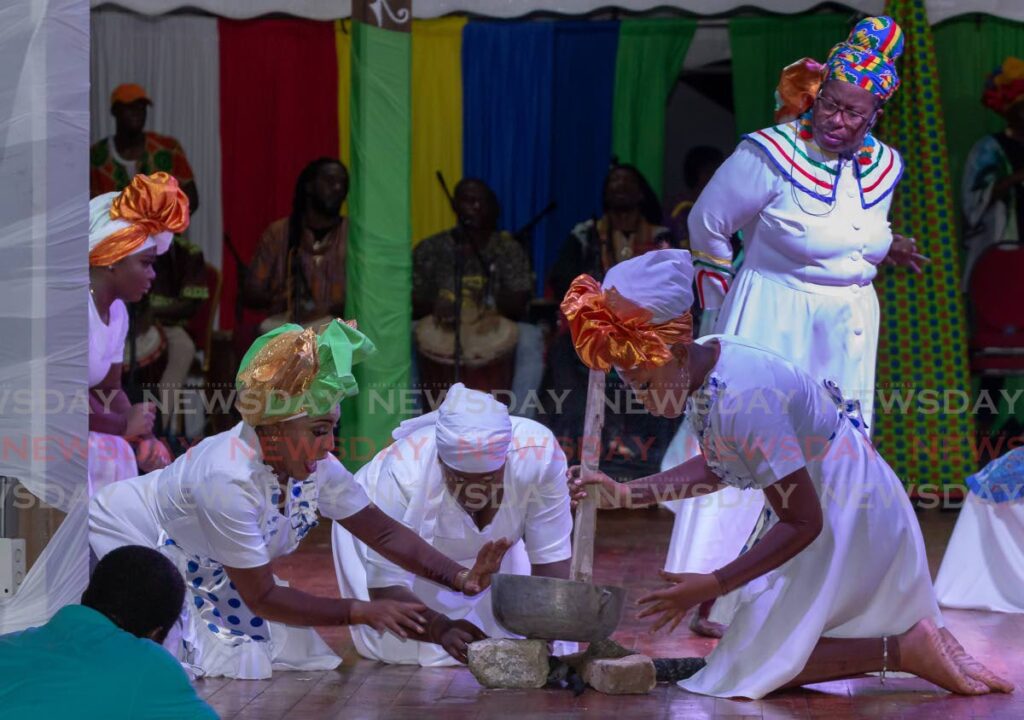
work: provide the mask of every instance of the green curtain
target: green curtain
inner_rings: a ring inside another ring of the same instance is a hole
[[[696,27],[696,20],[682,18],[672,19],[659,18],[655,19],[629,19],[621,21],[616,61],[613,103],[612,138],[613,154],[622,162],[636,165],[649,182],[657,195],[661,198],[664,163],[665,119],[668,97],[676,82]]]
[[[832,47],[846,38],[855,20],[850,14],[823,13],[793,16],[740,17],[729,20],[729,32],[732,55],[732,70],[736,125],[739,134],[751,132],[774,124],[775,91],[782,68],[806,56],[823,63]]]
[[[878,135],[901,152],[905,163],[905,173],[894,195],[891,220],[894,231],[916,237],[923,253],[933,260],[920,277],[905,270],[883,269],[875,283],[882,310],[876,392],[874,442],[896,472],[907,484],[958,484],[975,469],[973,460],[974,416],[955,407],[961,403],[947,397],[970,388],[963,301],[958,285],[960,270],[942,104],[933,37],[922,0],[889,0],[885,9],[901,26],[905,34],[905,52],[898,64],[903,85],[885,107]],[[896,398],[909,399],[909,405],[902,408]]]
[[[997,114],[981,105],[980,101],[986,76],[1009,56],[1024,58],[1024,23],[1016,22],[983,15],[971,15],[952,19],[933,28],[945,116],[951,175],[954,184],[956,213],[960,216],[959,190],[966,158],[973,144],[983,136],[1003,129],[1005,124]]]
[[[410,165],[411,149],[411,35],[353,22],[351,104],[352,191],[349,197],[351,222],[347,262],[347,311],[376,345],[379,353],[370,361],[355,367],[361,393],[344,405],[342,438],[348,438],[339,453],[351,471],[360,467],[388,442],[391,431],[408,411],[404,396],[409,386],[411,309],[407,290],[411,285]]]

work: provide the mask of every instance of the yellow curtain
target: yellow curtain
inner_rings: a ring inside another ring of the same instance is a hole
[[[338,118],[339,140],[339,157],[346,166],[351,168],[350,135],[351,60],[351,20],[347,18],[335,21],[336,41],[336,52],[338,67]]]
[[[462,33],[466,18],[452,17],[438,19],[413,21],[412,38],[412,132],[411,204],[413,244],[454,225],[454,215],[436,177],[436,171],[441,170],[451,190],[462,175],[462,124],[463,102],[461,57]]]

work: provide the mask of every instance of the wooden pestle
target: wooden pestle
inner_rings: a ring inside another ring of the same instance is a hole
[[[584,480],[599,467],[605,404],[605,373],[597,370],[591,370],[589,375],[583,441],[581,452],[581,476]],[[596,524],[597,496],[597,487],[588,489],[586,498],[578,504],[575,513],[575,524],[572,545],[572,555],[570,580],[591,583],[593,579],[593,559]]]

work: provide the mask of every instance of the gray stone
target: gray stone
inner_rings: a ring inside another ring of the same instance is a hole
[[[584,680],[592,687],[600,692],[613,695],[626,694],[645,694],[655,688],[657,682],[654,664],[649,656],[635,654],[620,658],[594,659],[585,664],[583,671]]]
[[[472,643],[468,647],[468,666],[473,675],[482,686],[489,688],[520,689],[542,688],[545,684],[549,673],[548,646],[545,640],[497,639],[486,639]]]

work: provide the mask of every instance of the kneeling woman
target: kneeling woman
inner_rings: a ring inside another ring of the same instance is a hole
[[[913,673],[954,693],[1010,692],[1014,687],[972,659],[941,624],[919,526],[902,484],[865,436],[856,407],[844,402],[835,383],[815,379],[780,356],[739,337],[711,336],[692,342],[690,318],[692,267],[687,251],[665,249],[616,265],[600,285],[588,276],[577,277],[562,303],[579,356],[589,367],[607,371],[614,366],[653,414],[679,416],[684,409],[703,453],[670,470],[621,486],[600,473],[595,477],[604,507],[641,506],[674,497],[693,497],[729,486],[762,490],[773,517],[751,549],[714,573],[669,575],[672,586],[642,598],[643,616],[659,616],[653,627],[674,629],[692,606],[736,591],[736,615],[702,670],[679,685],[689,691],[713,696],[759,698],[777,689],[889,670]],[[575,469],[570,475],[575,500],[585,494]]]
[[[351,367],[375,350],[369,340],[354,328],[335,319],[320,332],[287,324],[259,338],[243,359],[239,373],[237,406],[244,420],[230,430],[204,440],[163,470],[107,487],[93,499],[90,509],[90,543],[98,557],[127,543],[158,547],[178,564],[190,590],[179,631],[164,644],[197,675],[255,679],[270,677],[272,669],[332,669],[341,662],[310,626],[363,624],[404,637],[424,630],[423,605],[390,600],[367,602],[314,596],[276,582],[270,561],[294,551],[304,536],[317,524],[317,513],[337,520],[350,532],[385,557],[408,570],[451,589],[471,595],[484,590],[510,544],[502,539],[482,546],[473,569],[467,569],[433,549],[412,532],[377,509],[332,454],[340,400],[359,391]]]

